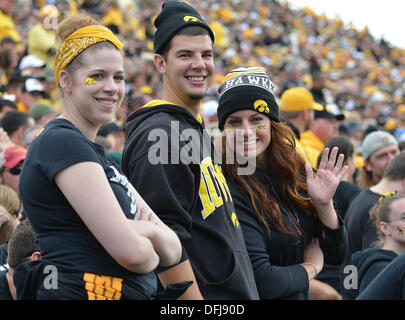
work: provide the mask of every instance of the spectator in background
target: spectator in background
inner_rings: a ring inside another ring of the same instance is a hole
[[[14,78],[9,86],[8,94],[15,94],[16,98],[15,102],[19,111],[23,112],[27,112],[33,105],[40,102],[44,98],[45,94],[44,88],[40,81],[35,78]]]
[[[377,230],[370,217],[370,210],[378,201],[380,197],[388,193],[396,191],[400,194],[405,194],[405,152],[401,152],[389,163],[384,172],[384,176],[379,183],[369,188],[362,191],[351,203],[346,214],[344,222],[348,233],[348,253],[345,258],[345,261],[340,272],[344,271],[345,266],[351,264],[352,255],[356,252],[370,247],[374,242],[378,241]],[[347,290],[341,282],[343,294],[347,299],[353,299],[357,294],[357,290],[352,289]],[[341,273],[341,281],[345,276]],[[373,143],[377,144],[378,140]]]
[[[5,49],[1,49],[0,52],[0,83],[3,88],[8,84],[8,81],[11,77],[18,62],[15,50],[11,48],[7,48]]]
[[[327,77],[326,73],[319,70],[315,70],[312,74],[312,85],[311,90],[310,90],[316,102],[324,106],[326,106],[329,102],[325,96],[325,91],[326,87]]]
[[[8,36],[3,38],[0,41],[0,48],[3,49],[12,49],[14,53],[15,50],[16,51],[17,47],[16,49],[17,42],[12,38]],[[17,56],[18,58],[18,55]]]
[[[282,95],[283,94],[285,90],[296,87],[306,87],[306,83],[301,80],[302,74],[302,69],[298,64],[290,63],[286,65],[285,69],[286,77],[286,81],[284,81],[282,90],[280,91],[280,95]]]
[[[46,64],[43,60],[32,54],[28,54],[30,55],[25,55],[21,60],[19,66],[19,70],[21,75],[25,77],[31,77],[35,78],[39,77],[42,71]]]
[[[34,55],[40,59],[45,62],[48,67],[53,67],[54,56],[56,52],[55,34],[55,30],[60,16],[59,10],[54,6],[49,4],[40,8],[39,13],[39,17],[40,21],[32,28],[30,30],[28,36],[28,53]]]
[[[38,79],[41,83],[43,87],[43,89],[45,93],[45,98],[41,102],[52,105],[53,108],[58,111],[61,111],[61,98],[59,94],[58,89],[55,82],[54,72],[53,68],[47,67],[46,67],[42,69],[41,73],[38,77]]]
[[[3,184],[0,184],[0,205],[4,206],[7,211],[11,214],[14,219],[20,219],[22,218],[21,213],[22,207],[20,198],[18,194],[15,190],[8,186]]]
[[[361,293],[356,300],[405,300],[405,253],[403,253],[387,264],[378,274],[371,282]]]
[[[10,111],[14,111],[17,110],[17,107],[13,101],[6,99],[0,98],[0,122],[6,113]]]
[[[9,80],[7,85],[3,89],[4,94],[2,96],[7,95],[7,99],[12,101],[17,105],[19,101],[17,97],[21,94],[21,89],[26,77],[21,76],[19,73],[14,73],[10,79],[7,80]]]
[[[35,125],[35,122],[33,118],[30,114],[14,110],[15,111],[10,111],[5,114],[1,120],[0,123],[1,126],[8,135],[11,141],[16,145],[22,145],[22,140],[25,130]]]
[[[18,225],[22,218],[21,213],[22,207],[20,199],[16,191],[9,187],[5,185],[0,185],[0,206],[5,209],[5,212],[7,212],[9,217],[9,228],[13,229]],[[0,248],[0,265],[7,269],[8,244],[9,238],[6,238]],[[3,215],[7,216],[4,212]]]
[[[338,109],[336,105],[332,105],[326,104],[322,111],[315,111],[315,118],[309,130],[303,132],[301,136],[301,142],[305,147],[309,147],[316,150],[319,155],[324,148],[324,143],[331,138],[338,134],[338,121],[342,121],[345,117]],[[316,156],[315,163],[318,161]]]
[[[134,112],[140,108],[145,105],[152,100],[151,96],[149,95],[144,94],[140,94],[132,97],[128,97],[127,100],[128,115]]]
[[[125,136],[125,124],[122,124],[122,125],[117,122],[111,122],[101,126],[97,134],[104,137],[110,142],[111,146],[111,151],[116,151],[121,152],[123,151]]]
[[[281,97],[280,103],[281,117],[292,130],[295,136],[296,150],[301,154],[305,161],[315,168],[317,164],[315,160],[317,159],[319,152],[311,147],[303,145],[301,142],[301,133],[302,133],[311,128],[314,120],[314,110],[320,111],[324,110],[323,106],[315,102],[310,91],[303,87],[293,87],[284,91]]]
[[[24,131],[24,133],[22,141],[22,146],[23,146],[28,149],[30,145],[35,138],[41,130],[43,127],[43,125],[38,125],[38,124]]]
[[[215,99],[211,99],[206,101],[202,102],[201,110],[201,114],[204,120],[204,123],[207,129],[217,129],[218,125],[217,111],[218,105],[218,101]]]
[[[370,214],[372,220],[377,229],[378,241],[372,245],[373,247],[356,252],[352,256],[352,264],[357,267],[358,273],[358,281],[359,293],[361,293],[386,265],[398,256],[405,252],[405,236],[404,232],[405,228],[405,195],[400,195],[393,193],[382,195],[376,205],[371,209]]]
[[[4,244],[7,244],[11,236],[12,231],[14,230],[14,226],[13,219],[6,209],[2,206],[0,204],[0,246],[2,246],[0,250],[0,257],[3,258],[4,254],[3,253],[3,248],[2,248]],[[1,258],[0,265],[4,264],[2,259]],[[5,256],[7,259],[7,252]]]
[[[0,125],[0,153],[4,151],[7,148],[15,145],[10,139],[8,135]],[[0,165],[1,167],[1,162]]]
[[[41,103],[37,103],[30,108],[28,112],[33,118],[35,121],[35,123],[43,126],[50,121],[56,118],[58,114],[53,108],[52,106],[47,104]]]
[[[5,37],[11,37],[14,41],[18,42],[22,41],[19,33],[16,28],[15,24],[11,16],[11,14],[13,10],[15,1],[11,0],[0,0],[0,40]]]
[[[19,193],[19,187],[20,175],[22,170],[22,166],[25,159],[27,153],[27,149],[20,145],[17,145],[6,148],[0,155],[1,155],[0,159],[1,163],[0,172],[0,183],[10,187],[18,193]]]
[[[380,130],[369,133],[363,140],[361,147],[362,154],[364,161],[363,167],[359,171],[357,182],[362,188],[369,188],[377,184],[383,176],[385,168],[400,151],[399,150],[398,143],[394,136],[387,132]]]
[[[16,227],[11,235],[9,242],[9,248],[7,261],[9,266],[8,271],[0,273],[0,300],[17,300],[17,294],[16,285],[14,281],[14,276],[18,276],[18,272],[14,272],[20,265],[26,262],[41,260],[41,255],[39,251],[39,248],[35,240],[35,233],[27,219],[16,226]]]

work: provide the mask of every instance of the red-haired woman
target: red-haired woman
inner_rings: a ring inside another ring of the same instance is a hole
[[[272,91],[272,84],[266,71],[261,68],[239,68],[227,75],[219,90],[220,94],[218,112],[219,128],[226,132],[222,139],[222,166],[235,204],[236,214],[244,235],[246,245],[251,261],[259,294],[261,299],[309,299],[309,283],[322,269],[324,263],[337,265],[343,262],[346,249],[346,235],[345,230],[333,207],[332,197],[340,181],[347,171],[347,166],[342,167],[343,155],[337,156],[338,149],[334,147],[328,160],[328,149],[324,150],[322,159],[316,175],[296,151],[291,129],[279,122],[278,107]]]

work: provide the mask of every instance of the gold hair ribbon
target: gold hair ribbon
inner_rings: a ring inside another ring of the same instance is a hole
[[[380,196],[378,202],[379,203],[385,199],[390,197],[398,193],[396,192],[398,191],[394,191],[392,192],[388,192],[383,195]]]
[[[122,51],[123,45],[117,36],[115,36],[111,30],[104,26],[98,25],[90,25],[77,30],[64,40],[60,46],[56,54],[54,63],[55,69],[55,79],[57,86],[59,83],[59,73],[77,56],[86,49],[96,43],[105,41],[109,41],[116,46],[118,50]]]

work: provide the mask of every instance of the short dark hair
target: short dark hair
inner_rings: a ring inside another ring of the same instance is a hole
[[[4,107],[8,106],[16,110],[17,110],[17,106],[16,105],[13,101],[5,99],[0,98],[0,111],[2,111]]]
[[[29,220],[24,220],[16,226],[10,238],[8,245],[8,255],[7,262],[11,268],[15,269],[21,264],[28,260],[28,259],[34,252],[39,251],[38,245],[36,244],[35,237],[35,233],[31,226]]]
[[[27,125],[28,121],[28,120],[31,116],[29,114],[19,111],[15,110],[5,113],[0,123],[1,126],[6,132],[9,136],[11,135],[21,127]]]
[[[325,142],[324,149],[329,147],[329,151],[328,158],[334,146],[339,147],[338,154],[343,154],[345,158],[345,160],[349,157],[353,157],[354,152],[354,148],[353,145],[349,139],[344,136],[337,136],[332,138]],[[317,166],[319,169],[319,165],[322,157],[322,152],[321,152],[318,157],[317,162]],[[336,162],[338,159],[337,157]]]
[[[197,26],[193,25],[192,26],[188,26],[181,29],[174,35],[173,36],[157,53],[161,55],[167,60],[167,54],[171,47],[171,42],[174,37],[178,35],[197,36],[202,35],[206,35],[210,36],[210,35],[209,31],[205,28],[201,26]]]
[[[7,89],[13,88],[17,88],[21,85],[22,86],[27,78],[19,74],[13,74],[9,80],[7,85]]]
[[[139,94],[139,95],[132,97],[128,97],[127,101],[127,107],[130,113],[131,113],[137,110],[146,104],[147,99],[148,95],[144,94]]]
[[[391,180],[396,181],[401,180],[405,178],[405,151],[402,151],[392,159],[392,160],[385,169],[384,173],[383,178],[387,178]]]

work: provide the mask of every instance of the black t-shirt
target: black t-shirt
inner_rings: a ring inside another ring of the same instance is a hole
[[[369,189],[362,191],[351,203],[348,209],[344,220],[348,235],[349,248],[348,253],[350,257],[355,252],[370,247],[372,243],[378,240],[377,231],[369,215],[370,210],[377,202],[381,194],[374,193]]]
[[[4,271],[0,272],[0,300],[13,300],[13,298],[11,294],[8,282],[7,277],[6,278],[7,271]]]
[[[344,221],[344,219],[347,211],[351,203],[360,193],[363,189],[359,186],[355,184],[345,181],[341,181],[339,184],[337,189],[333,197],[334,205],[336,211]]]
[[[136,274],[125,269],[114,260],[101,245],[86,226],[54,182],[54,177],[57,172],[72,165],[82,162],[96,162],[102,166],[112,189],[124,213],[128,219],[134,219],[137,211],[135,198],[128,187],[128,181],[121,170],[105,152],[103,147],[90,141],[69,121],[62,119],[55,119],[47,124],[44,129],[33,142],[26,157],[20,180],[20,193],[27,216],[35,232],[44,263],[55,266],[58,271],[69,273],[92,274],[123,278],[127,281],[139,284],[143,287],[148,296],[156,290],[156,277],[153,272],[143,275]],[[104,212],[99,212],[101,220]]]
[[[8,269],[7,259],[8,257],[8,242],[7,242],[0,246],[0,271],[2,271],[2,268]]]
[[[367,189],[360,192],[360,193],[351,203],[347,211],[344,221],[348,235],[348,251],[340,270],[340,291],[345,299],[354,299],[358,293],[358,289],[349,288],[345,288],[344,281],[347,275],[345,272],[345,267],[352,264],[351,260],[353,253],[370,247],[372,243],[378,240],[377,230],[369,215],[370,209],[377,203],[379,198],[381,195],[373,192],[369,189]]]

